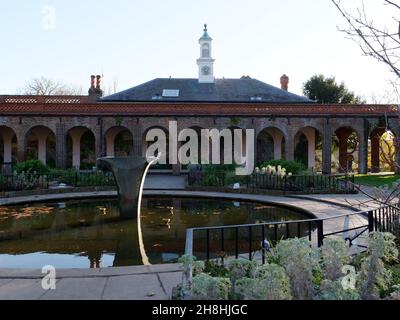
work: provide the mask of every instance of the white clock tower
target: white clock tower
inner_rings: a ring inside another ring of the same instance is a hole
[[[212,43],[212,38],[208,34],[207,29],[207,25],[205,24],[204,32],[203,36],[199,39],[200,49],[200,57],[197,62],[199,69],[199,83],[214,83],[214,71],[213,66],[215,61],[212,57],[211,53]]]

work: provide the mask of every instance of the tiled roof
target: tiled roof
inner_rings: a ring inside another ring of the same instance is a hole
[[[100,101],[111,102],[177,102],[230,102],[273,103],[313,103],[313,101],[305,97],[294,94],[249,77],[244,77],[240,79],[216,79],[214,83],[199,83],[198,79],[160,78],[155,79],[140,85],[102,98]],[[174,97],[167,97],[163,96],[163,91],[167,89],[174,90],[179,90],[179,95]]]

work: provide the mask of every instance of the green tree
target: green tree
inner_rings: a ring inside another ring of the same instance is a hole
[[[361,98],[357,96],[347,88],[343,82],[339,84],[336,82],[335,77],[326,77],[322,75],[314,75],[307,81],[303,85],[303,94],[309,98],[315,100],[319,103],[329,103],[350,104],[354,104],[365,103]]]

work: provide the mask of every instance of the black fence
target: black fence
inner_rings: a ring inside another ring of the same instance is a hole
[[[81,172],[72,170],[70,171],[63,171],[44,174],[35,174],[25,173],[5,175],[0,175],[0,192],[5,192],[27,190],[47,189],[60,187],[62,185],[73,187],[102,186],[115,186],[114,176],[109,172],[104,172],[100,171],[94,172]]]
[[[362,248],[366,248],[366,243],[355,243],[370,232],[376,231],[398,233],[400,226],[400,210],[398,206],[389,205],[368,211],[357,212],[345,215],[340,215],[323,219],[315,219],[292,221],[286,221],[256,224],[210,227],[187,229],[185,254],[196,256],[200,260],[221,259],[222,264],[226,258],[231,257],[238,259],[239,257],[246,258],[253,261],[256,251],[261,253],[261,262],[265,263],[265,253],[268,248],[281,240],[296,237],[300,238],[307,237],[313,245],[320,247],[326,237],[338,236],[345,239],[348,243],[350,247],[354,245]],[[345,219],[355,218],[361,222],[352,227]],[[323,230],[329,222],[330,230]]]
[[[199,186],[226,187],[238,182],[243,188],[250,189],[273,190],[312,193],[330,192],[333,193],[355,193],[354,182],[354,175],[324,175],[320,174],[306,175],[290,175],[281,176],[277,175],[256,173],[248,176],[238,176],[231,172],[216,172],[190,171],[188,174],[188,182],[189,186]]]

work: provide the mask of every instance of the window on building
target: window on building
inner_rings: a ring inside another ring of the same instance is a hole
[[[208,44],[203,44],[202,49],[202,57],[206,57],[206,58],[210,57],[210,53],[209,46]]]
[[[179,97],[179,90],[177,89],[164,89],[162,95],[162,97]]]

